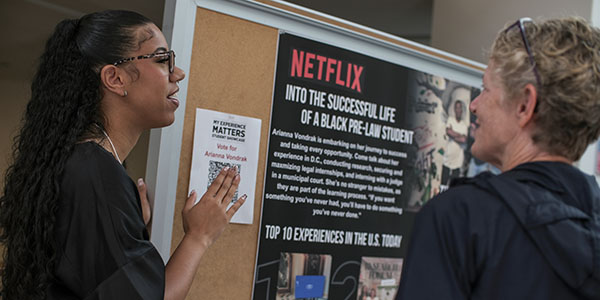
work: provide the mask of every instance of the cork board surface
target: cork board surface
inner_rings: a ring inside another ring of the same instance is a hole
[[[186,104],[172,237],[172,252],[183,238],[181,213],[187,194],[190,174],[195,116],[196,107],[262,119],[259,153],[253,224],[249,225],[237,224],[230,224],[221,236],[208,250],[202,259],[187,299],[250,299],[252,291],[260,218],[273,86],[277,49],[278,32],[276,28],[268,27],[198,7],[197,11],[191,63]]]

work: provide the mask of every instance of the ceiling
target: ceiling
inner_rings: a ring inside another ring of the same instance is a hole
[[[29,81],[33,76],[37,60],[43,50],[44,44],[58,22],[66,18],[76,18],[90,12],[108,9],[118,9],[135,10],[155,21],[156,25],[161,25],[163,16],[164,0],[1,0],[0,5],[0,26],[3,36],[7,38],[0,46],[0,80],[21,80]],[[406,38],[421,43],[428,44],[430,40],[432,13],[432,0],[373,0],[369,1],[361,0],[291,0],[287,2],[306,7],[388,33]]]

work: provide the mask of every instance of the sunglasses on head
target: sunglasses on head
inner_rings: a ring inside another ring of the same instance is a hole
[[[538,87],[541,87],[541,81],[537,70],[536,65],[530,45],[526,35],[524,24],[525,22],[529,22],[533,23],[533,20],[530,18],[521,18],[511,25],[507,27],[504,31],[506,33],[514,27],[518,27],[527,53],[529,57],[530,64],[532,65],[534,73]]]

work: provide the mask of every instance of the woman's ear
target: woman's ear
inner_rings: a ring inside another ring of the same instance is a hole
[[[127,95],[127,91],[125,89],[126,77],[126,73],[121,69],[116,66],[112,65],[106,65],[100,70],[100,75],[102,84],[107,90],[116,94],[123,97]]]
[[[537,98],[537,91],[535,87],[531,84],[527,84],[524,88],[523,96],[519,100],[517,110],[517,114],[519,126],[523,128],[533,119],[533,114],[534,114],[538,99]]]

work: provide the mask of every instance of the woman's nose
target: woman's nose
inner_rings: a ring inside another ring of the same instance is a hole
[[[478,96],[470,102],[469,107],[470,112],[472,113],[476,113],[476,108],[478,104],[480,96],[480,95]]]
[[[170,75],[170,80],[173,82],[177,82],[183,80],[185,77],[185,72],[180,68],[176,66],[175,66],[173,71]]]

